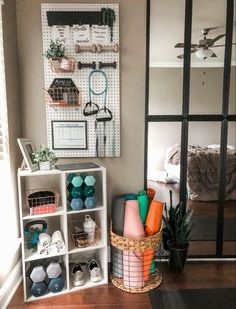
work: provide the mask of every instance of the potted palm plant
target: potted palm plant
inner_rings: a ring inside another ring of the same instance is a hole
[[[40,170],[46,171],[44,170],[50,170],[57,160],[55,153],[50,150],[47,146],[42,144],[43,145],[40,145],[39,149],[34,152],[33,154],[34,162],[40,163],[39,164]]]
[[[189,244],[189,240],[191,239],[191,233],[193,229],[194,223],[189,224],[192,217],[193,210],[186,210],[184,205],[181,201],[175,208],[172,204],[172,198],[170,205],[169,210],[165,204],[165,215],[163,215],[163,219],[165,226],[163,233],[164,238],[167,242],[169,250],[169,268],[175,270],[184,272],[187,256]]]

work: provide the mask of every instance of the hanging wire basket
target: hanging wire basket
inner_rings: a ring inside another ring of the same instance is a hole
[[[45,90],[45,98],[46,104],[50,105],[51,106],[72,107],[79,106],[81,105],[81,99],[80,92],[77,87],[51,87],[47,90]]]
[[[162,276],[154,261],[155,254],[158,249],[161,242],[162,229],[156,234],[152,236],[139,238],[139,239],[124,237],[117,235],[110,228],[111,248],[111,255],[112,265],[111,280],[113,284],[120,289],[132,293],[141,293],[146,292],[159,286],[162,281]]]

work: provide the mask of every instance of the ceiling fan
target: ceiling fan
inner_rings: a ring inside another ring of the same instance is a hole
[[[210,28],[205,28],[201,30],[204,39],[200,39],[197,43],[198,44],[191,44],[191,48],[190,53],[195,53],[197,57],[197,58],[204,59],[204,60],[209,57],[217,57],[217,56],[211,48],[226,46],[224,45],[215,45],[216,42],[225,36],[225,34],[221,34],[212,39],[211,38],[207,38],[207,36],[211,30],[221,28],[219,27],[214,27]],[[178,48],[184,48],[184,43],[178,43],[173,47]],[[184,54],[182,54],[177,56],[177,58],[182,59],[184,58]],[[234,46],[236,43],[233,43]]]

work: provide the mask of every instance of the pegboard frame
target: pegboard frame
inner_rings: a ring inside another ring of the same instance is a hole
[[[88,125],[88,138],[87,142],[88,146],[88,150],[54,150],[58,158],[67,157],[96,157],[96,149],[95,116],[84,117],[83,113],[83,109],[88,99],[88,76],[92,69],[86,69],[78,70],[77,65],[78,61],[88,63],[95,61],[98,68],[98,61],[111,62],[116,61],[117,65],[117,69],[109,68],[103,69],[107,76],[108,82],[107,107],[112,111],[113,117],[112,122],[106,122],[106,149],[105,154],[103,145],[104,137],[103,131],[104,127],[102,122],[97,124],[98,129],[97,133],[99,141],[99,157],[120,157],[120,64],[119,53],[106,52],[102,53],[85,53],[75,54],[74,47],[72,29],[70,27],[70,45],[66,47],[66,56],[76,59],[76,69],[74,73],[56,73],[51,70],[49,61],[44,56],[44,85],[45,89],[49,88],[54,78],[71,78],[80,91],[81,107],[53,107],[46,104],[47,140],[48,145],[52,148],[52,135],[51,122],[54,120],[86,120]],[[85,4],[73,3],[67,4],[59,3],[43,3],[41,6],[43,49],[43,54],[48,49],[51,39],[52,27],[48,27],[46,11],[100,11],[102,7],[114,9],[116,18],[113,30],[113,41],[110,45],[119,44],[119,4]],[[93,100],[101,107],[103,107],[103,97],[100,98],[96,96]],[[94,88],[99,90],[102,86],[102,82],[97,81]]]

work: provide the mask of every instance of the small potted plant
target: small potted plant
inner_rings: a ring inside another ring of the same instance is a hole
[[[73,72],[74,70],[74,59],[68,59],[65,55],[65,48],[64,44],[57,40],[55,42],[51,39],[50,45],[48,49],[45,54],[45,58],[49,59],[52,71],[57,72],[55,73],[66,72]]]
[[[50,170],[57,160],[55,153],[50,150],[47,146],[42,144],[43,145],[40,145],[39,149],[34,152],[33,154],[34,162],[40,163],[39,164],[40,170],[46,171],[44,170]]]
[[[163,230],[163,236],[168,245],[169,249],[169,268],[175,270],[184,272],[187,256],[189,244],[189,240],[191,239],[191,233],[193,229],[194,223],[190,224],[191,217],[192,219],[193,210],[186,210],[183,203],[181,201],[175,208],[172,204],[172,198],[170,205],[169,210],[165,204],[165,215],[163,215],[163,220],[165,224],[165,228]]]

